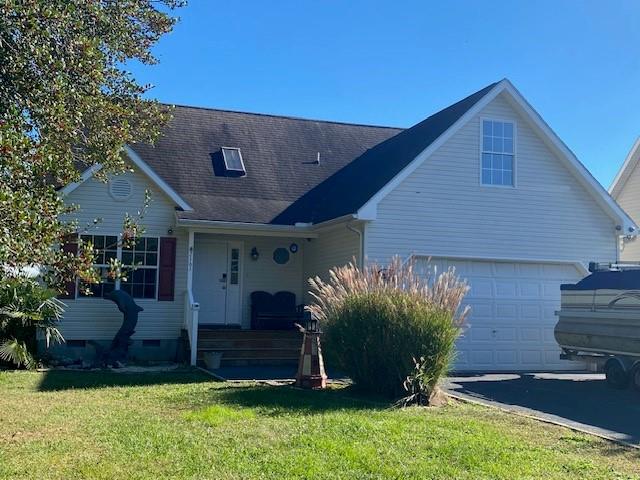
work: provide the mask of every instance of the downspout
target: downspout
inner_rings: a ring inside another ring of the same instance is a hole
[[[364,236],[362,231],[353,227],[349,221],[346,225],[347,229],[357,234],[359,239],[359,258],[357,259],[358,265],[360,268],[364,266]]]

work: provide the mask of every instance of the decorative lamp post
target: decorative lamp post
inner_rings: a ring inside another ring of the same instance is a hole
[[[296,386],[303,388],[318,389],[322,389],[326,387],[326,383],[327,377],[325,372],[320,342],[320,337],[321,333],[318,320],[314,318],[310,311],[306,310],[304,312],[305,327],[297,325],[299,329],[303,334],[303,339],[297,375],[296,376]]]

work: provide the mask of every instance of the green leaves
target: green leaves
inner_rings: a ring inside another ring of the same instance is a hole
[[[43,268],[48,284],[60,288],[88,264],[75,255],[62,252],[57,248],[78,228],[73,222],[63,220],[63,215],[73,210],[62,201],[57,189],[78,179],[81,172],[100,162],[102,177],[125,170],[122,148],[126,144],[155,141],[170,115],[169,109],[155,102],[141,98],[150,86],[139,85],[125,69],[126,62],[133,60],[148,64],[156,63],[151,50],[160,37],[171,30],[177,20],[168,14],[185,2],[173,0],[74,0],[5,0],[0,3],[0,265],[15,267],[35,264]],[[124,227],[130,234],[140,231],[133,218],[127,217]]]
[[[14,338],[7,340],[0,344],[0,359],[10,363],[14,363],[18,366],[24,366],[29,369],[35,368],[36,362],[34,357],[28,348],[25,342],[21,342]]]
[[[63,304],[56,297],[56,292],[46,288],[33,279],[22,276],[0,279],[0,359],[21,366],[31,368],[35,366],[35,333],[37,329],[43,332],[48,346],[52,342],[63,342],[62,336],[56,327],[63,313]]]

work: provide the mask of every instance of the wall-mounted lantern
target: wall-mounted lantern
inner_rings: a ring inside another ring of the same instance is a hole
[[[252,260],[257,261],[259,258],[259,253],[256,247],[253,247],[251,250],[250,255]]]

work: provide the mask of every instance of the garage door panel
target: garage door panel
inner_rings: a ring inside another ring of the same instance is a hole
[[[517,367],[518,363],[518,351],[514,349],[512,350],[496,350],[495,359],[496,357],[496,363],[504,365],[509,365],[513,367]]]
[[[502,279],[498,280],[495,280],[495,286],[496,298],[501,298],[512,299],[517,297],[517,283],[514,282],[513,279]]]
[[[576,368],[576,364],[559,360],[560,350],[555,341],[553,331],[556,321],[555,311],[559,309],[561,283],[574,283],[583,277],[572,264],[454,260],[441,258],[431,261],[440,273],[450,266],[455,267],[459,276],[467,280],[471,289],[463,304],[471,306],[471,312],[461,337],[458,342],[459,353],[455,365],[458,370],[535,370]],[[427,271],[426,266],[422,265],[422,270]]]
[[[528,349],[530,350],[524,349],[520,349],[520,360],[523,366],[530,366],[536,368],[543,364],[543,351],[536,349]]]
[[[521,305],[521,317],[523,320],[534,321],[540,321],[543,317],[543,307],[538,303],[533,304],[525,304]]]
[[[544,342],[548,344],[553,343],[555,344],[554,326],[544,328],[543,331]]]
[[[528,299],[536,299],[541,298],[543,294],[543,290],[541,286],[538,282],[532,280],[528,281],[523,280],[517,283],[519,288],[519,292],[520,297]]]
[[[560,300],[560,293],[559,286],[561,283],[565,283],[570,282],[569,280],[565,281],[561,280],[557,280],[555,281],[547,281],[543,283],[543,294],[546,299],[555,300]]]
[[[517,340],[518,333],[518,329],[513,326],[493,324],[488,326],[482,325],[473,326],[472,324],[463,337],[467,342],[487,342],[489,345],[497,342],[512,342]]]
[[[494,291],[494,281],[490,278],[480,278],[464,276],[461,272],[457,274],[462,278],[474,278],[473,285],[470,285],[470,289],[468,295],[468,299],[483,298],[492,298],[495,296]]]
[[[498,303],[495,308],[495,316],[497,320],[505,320],[509,321],[515,318],[519,315],[519,307],[516,303],[502,304]]]
[[[510,263],[504,263],[500,262],[496,263],[489,263],[488,264],[493,266],[494,277],[500,278],[501,277],[513,277],[517,275],[517,265]]]
[[[493,357],[494,351],[490,349],[480,350],[482,349],[476,349],[469,352],[470,366],[474,366],[491,367],[494,363]]]
[[[544,329],[540,328],[532,327],[522,327],[519,331],[520,335],[519,339],[523,342],[541,342],[545,338],[544,333]]]
[[[492,265],[487,263],[483,264],[484,263],[472,262],[467,262],[466,270],[467,270],[469,274],[475,276],[479,276],[492,277],[493,275]]]
[[[475,302],[470,297],[464,302],[464,306],[470,306],[472,309],[468,318],[470,323],[477,319],[490,319],[494,318],[494,304],[486,300]]]

